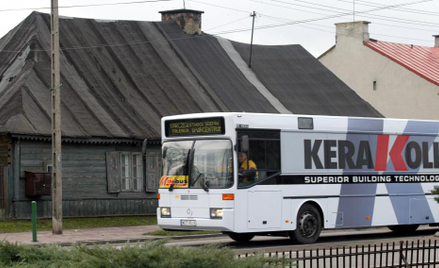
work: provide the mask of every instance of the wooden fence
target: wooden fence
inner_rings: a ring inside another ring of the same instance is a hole
[[[419,240],[415,241],[404,241],[382,244],[366,245],[335,248],[293,250],[287,251],[265,253],[266,256],[274,258],[292,259],[293,267],[302,268],[361,268],[365,267],[372,268],[408,268],[417,267],[430,268],[439,267],[438,253],[439,245],[438,240]],[[239,258],[255,255],[257,253],[248,253],[238,255]]]

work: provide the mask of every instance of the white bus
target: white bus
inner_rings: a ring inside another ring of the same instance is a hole
[[[249,241],[256,235],[287,235],[296,243],[312,243],[317,240],[322,229],[386,226],[395,231],[414,231],[421,224],[437,225],[439,221],[439,205],[431,191],[439,182],[439,122],[431,121],[323,116],[240,113],[205,113],[173,116],[162,118],[162,155],[163,171],[159,191],[158,223],[161,228],[172,230],[221,230],[237,241]]]

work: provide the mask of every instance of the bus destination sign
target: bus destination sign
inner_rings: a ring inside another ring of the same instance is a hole
[[[208,135],[221,135],[225,134],[225,126],[223,117],[213,117],[209,118],[201,118],[189,119],[171,120],[165,121],[165,134],[167,137],[188,136],[192,136],[199,135],[197,136]]]

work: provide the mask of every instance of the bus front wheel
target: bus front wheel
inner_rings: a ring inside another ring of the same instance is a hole
[[[290,232],[290,238],[293,242],[303,244],[307,244],[314,243],[319,237],[322,227],[322,221],[321,216],[317,208],[310,204],[304,204],[300,209],[297,217],[296,226],[296,230]]]
[[[246,242],[250,241],[255,235],[250,233],[238,233],[228,232],[227,235],[232,239],[237,242],[243,243]]]

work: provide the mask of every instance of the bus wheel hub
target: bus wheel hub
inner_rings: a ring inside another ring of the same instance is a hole
[[[310,212],[307,212],[303,213],[301,218],[300,221],[300,229],[303,234],[308,237],[313,236],[315,233],[317,229],[317,220],[315,216],[311,213]]]

